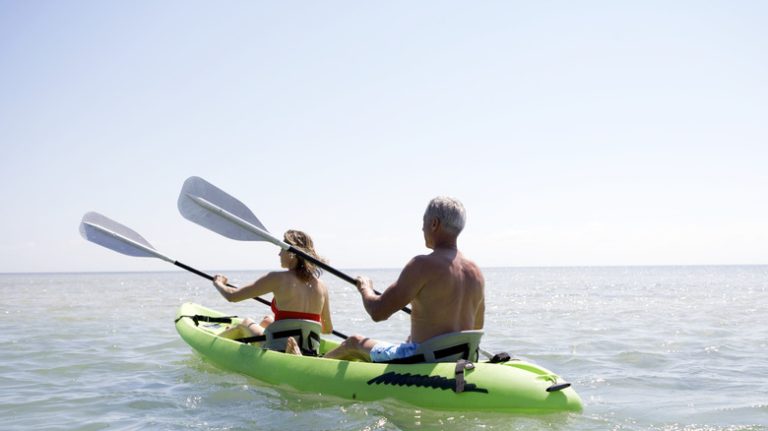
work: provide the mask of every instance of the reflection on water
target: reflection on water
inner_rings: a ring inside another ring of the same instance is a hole
[[[217,369],[197,356],[177,335],[172,322],[178,304],[191,300],[233,314],[261,317],[268,309],[253,300],[231,305],[221,299],[208,282],[186,273],[0,275],[0,414],[3,430],[56,429],[273,430],[295,429],[330,430],[494,429],[501,430],[593,430],[597,429],[687,431],[702,430],[768,430],[768,390],[760,378],[768,374],[768,324],[768,267],[650,267],[646,268],[528,268],[486,269],[487,309],[484,348],[493,352],[504,351],[548,368],[572,382],[586,404],[584,414],[516,415],[418,410],[395,402],[359,403],[265,385],[250,378]],[[408,331],[408,317],[400,312],[384,322],[373,324],[364,312],[355,289],[327,275],[336,329],[347,334],[358,332],[391,341],[404,339]],[[397,276],[396,270],[353,271],[370,276],[382,289]],[[231,280],[240,284],[255,279],[259,272],[229,273]]]

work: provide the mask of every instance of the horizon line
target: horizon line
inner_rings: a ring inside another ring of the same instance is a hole
[[[688,267],[753,267],[768,266],[768,263],[752,264],[732,264],[613,264],[591,265],[525,265],[497,266],[479,267],[483,270],[504,269],[552,269],[575,268],[637,268],[666,267],[670,268],[675,267],[681,268]],[[0,275],[34,275],[57,274],[123,274],[156,273],[166,273],[189,272],[182,269],[169,269],[167,270],[106,270],[100,271],[96,270],[80,271],[40,271],[0,272]],[[401,267],[361,267],[357,268],[337,268],[343,271],[364,271],[401,270]],[[275,269],[222,269],[216,271],[223,272],[269,272],[278,271]],[[329,271],[323,271],[324,274]]]

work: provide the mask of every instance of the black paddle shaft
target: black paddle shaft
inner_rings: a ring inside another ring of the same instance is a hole
[[[214,277],[208,274],[198,270],[194,268],[177,261],[172,262],[177,266],[209,280],[213,281]],[[271,305],[271,303],[260,297],[254,297],[253,299],[258,301],[265,305]],[[227,286],[234,288],[238,288],[235,286],[228,283],[227,282]]]
[[[193,273],[209,280],[213,281],[214,277],[206,273],[189,266],[178,261],[172,262],[177,266]],[[342,333],[335,330],[331,330],[333,334],[343,339],[347,339],[349,337]],[[260,297],[254,297],[253,299],[258,301],[265,305],[271,306],[271,302],[267,301]],[[227,286],[234,288],[238,288],[235,286],[228,283],[227,282]]]
[[[287,251],[294,253],[326,270],[353,285],[357,285],[356,279],[334,268],[320,260],[295,247],[290,245]],[[407,306],[400,309],[408,314],[411,314],[411,311]],[[381,293],[375,290],[373,290],[377,295],[381,295]]]

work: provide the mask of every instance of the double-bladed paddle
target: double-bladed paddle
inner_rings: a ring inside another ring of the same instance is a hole
[[[149,242],[136,232],[129,228],[96,212],[89,212],[84,215],[79,228],[81,235],[87,240],[122,254],[139,257],[152,257],[161,259],[209,280],[213,280],[213,276],[175,260],[157,251]],[[332,334],[344,339],[349,337],[333,329]],[[261,297],[255,297],[254,299],[266,305],[272,304]],[[227,286],[235,288],[237,287],[227,283]]]
[[[184,182],[178,201],[178,208],[183,217],[193,222],[231,239],[246,241],[266,241],[278,246],[285,250],[296,254],[352,284],[356,284],[356,280],[350,276],[332,267],[324,262],[277,238],[269,232],[248,207],[238,200],[200,177],[192,176]],[[480,353],[490,358],[491,354],[483,349],[479,349]],[[411,314],[411,310],[407,307],[402,307],[402,311]],[[375,294],[382,294],[374,289]]]
[[[278,246],[285,250],[296,254],[348,282],[355,285],[356,279],[336,269],[302,250],[279,239],[269,232],[248,207],[238,200],[200,177],[189,177],[184,183],[178,201],[178,208],[183,217],[193,222],[231,239],[246,241],[266,241]],[[409,314],[411,310],[404,306],[401,310]],[[374,289],[375,294],[382,294]]]

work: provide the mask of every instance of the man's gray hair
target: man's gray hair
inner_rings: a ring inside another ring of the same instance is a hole
[[[464,228],[466,221],[466,212],[462,203],[455,198],[443,196],[438,196],[430,201],[425,212],[424,217],[427,222],[435,217],[441,221],[444,227],[449,231],[458,235]]]

